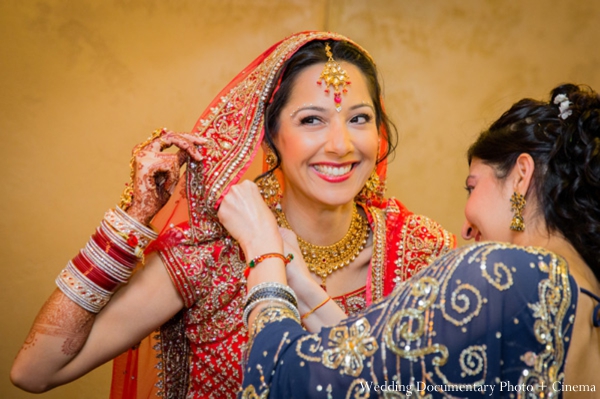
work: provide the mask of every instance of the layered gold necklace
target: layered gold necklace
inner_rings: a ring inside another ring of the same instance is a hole
[[[298,236],[298,241],[300,249],[310,271],[314,273],[322,279],[322,286],[325,287],[326,283],[326,279],[331,273],[348,265],[357,257],[364,248],[367,242],[368,234],[368,222],[358,211],[355,204],[349,229],[343,238],[334,244],[326,246],[319,246],[310,243]],[[279,226],[292,230],[282,210],[276,208],[275,213]]]

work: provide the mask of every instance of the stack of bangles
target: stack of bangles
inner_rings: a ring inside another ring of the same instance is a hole
[[[243,315],[243,320],[244,324],[248,329],[248,321],[250,314],[259,304],[269,302],[271,303],[275,302],[287,308],[300,320],[300,316],[297,307],[298,307],[296,294],[289,286],[276,282],[263,282],[255,286],[248,292],[245,303]],[[282,259],[286,266],[293,258],[291,253],[287,257],[277,253],[270,253],[258,257],[250,261],[246,270],[247,272],[265,259],[275,257]]]
[[[56,282],[59,289],[71,300],[90,312],[97,313],[107,304],[113,294],[120,285],[128,281],[137,263],[144,261],[144,250],[152,240],[156,239],[157,235],[154,231],[138,222],[120,208],[117,207],[106,212],[103,221],[84,248],[72,259],[57,277]]]

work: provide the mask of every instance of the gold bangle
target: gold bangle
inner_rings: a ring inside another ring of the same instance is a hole
[[[303,320],[309,316],[317,310],[323,306],[330,300],[332,299],[332,298],[328,296],[326,299],[316,306],[309,311],[305,314],[301,316],[301,320]]]

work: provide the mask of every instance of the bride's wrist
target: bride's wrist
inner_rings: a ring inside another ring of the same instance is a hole
[[[314,304],[319,302],[328,296],[328,295],[317,282],[308,276],[302,275],[301,279],[295,279],[294,281],[288,280],[290,286],[293,288],[297,295],[298,299],[298,308],[301,314],[303,314],[311,310],[314,306]]]
[[[142,225],[149,226],[152,219],[154,215],[148,215],[141,207],[137,207],[136,204],[133,204],[124,212]]]
[[[56,284],[65,295],[75,303],[92,313],[98,313],[108,302],[119,286],[128,282],[138,261],[144,263],[144,249],[158,236],[155,232],[135,220],[120,208],[116,207],[107,211],[100,225],[85,246],[66,266],[56,279]]]
[[[250,241],[240,242],[239,243],[245,255],[247,260],[253,259],[266,253],[277,253],[283,254],[283,241],[279,233],[271,235],[255,235]]]

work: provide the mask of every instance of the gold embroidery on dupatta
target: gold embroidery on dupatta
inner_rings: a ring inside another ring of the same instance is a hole
[[[371,281],[372,279],[371,290],[372,296],[371,303],[375,303],[383,298],[384,279],[385,273],[386,255],[386,221],[384,212],[380,209],[375,207],[369,207],[368,210],[372,217],[373,244],[373,248],[371,264]]]

